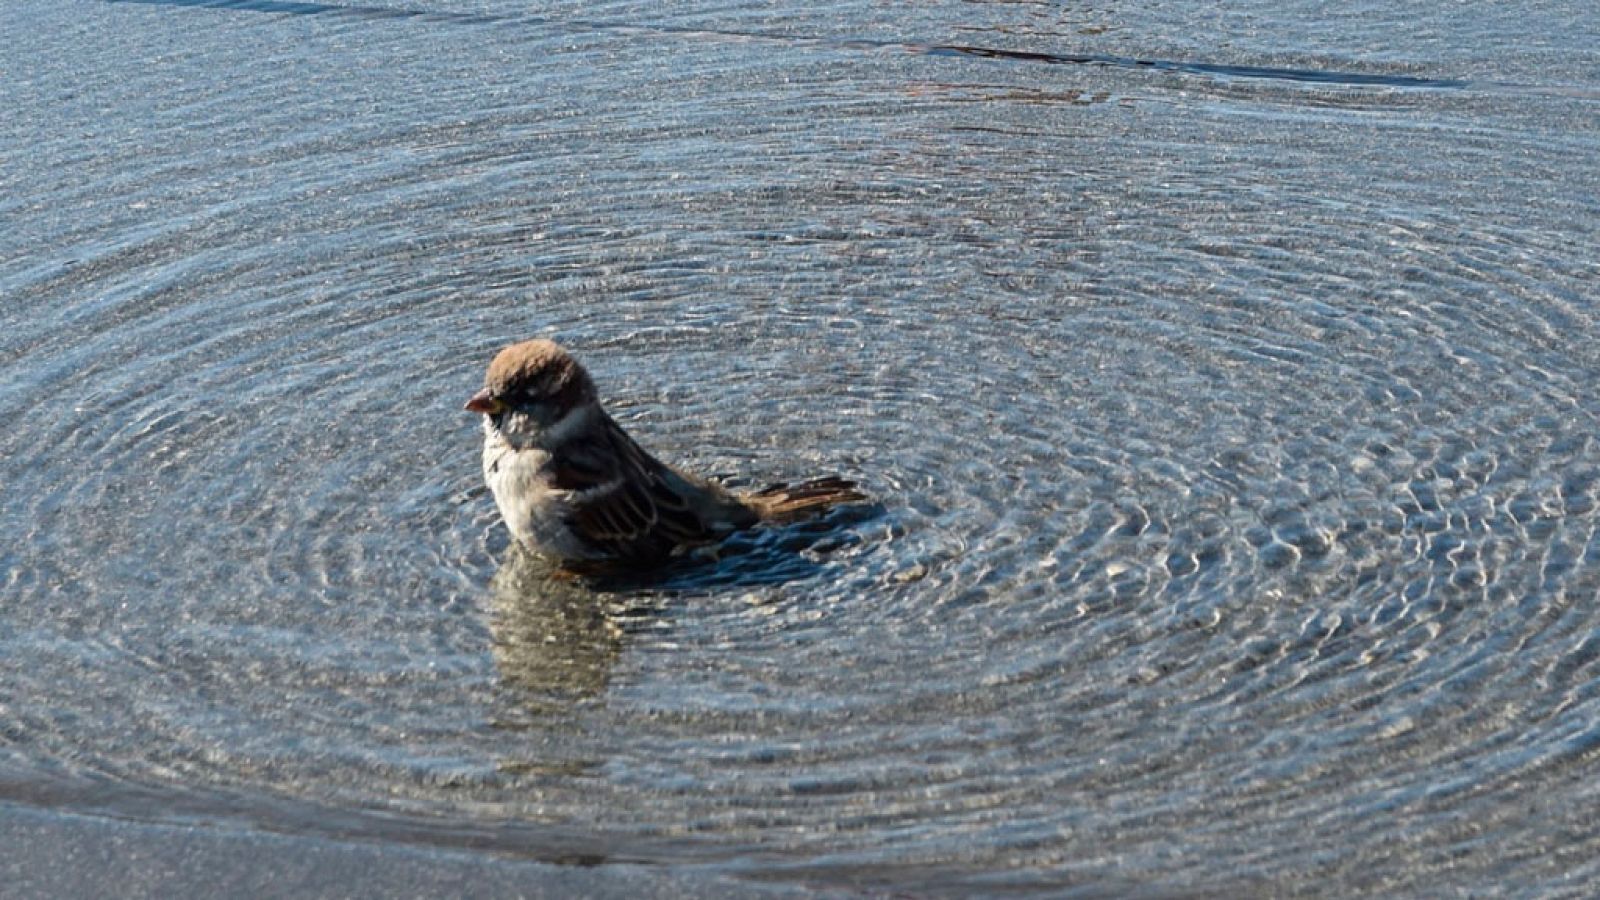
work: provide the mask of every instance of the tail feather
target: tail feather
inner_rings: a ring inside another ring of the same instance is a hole
[[[745,495],[743,499],[767,521],[780,523],[791,522],[818,514],[836,505],[864,502],[870,499],[858,489],[855,482],[835,476],[826,476],[792,484],[776,484]]]

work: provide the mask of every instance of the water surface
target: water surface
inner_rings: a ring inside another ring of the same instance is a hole
[[[488,870],[526,862],[643,867],[726,890],[884,888],[915,892],[1441,893],[1510,885],[1534,894],[1578,893],[1599,874],[1600,622],[1597,282],[1600,278],[1600,35],[1589,12],[1564,4],[1127,6],[1041,3],[552,3],[19,2],[0,11],[0,85],[0,509],[0,798],[8,808],[470,855]],[[497,346],[530,335],[556,336],[585,359],[619,420],[665,459],[745,486],[831,471],[861,479],[880,506],[806,531],[757,536],[721,566],[654,589],[605,590],[559,581],[510,549],[478,473],[478,426],[459,410]]]

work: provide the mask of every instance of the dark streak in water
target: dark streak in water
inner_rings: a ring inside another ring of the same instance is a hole
[[[1002,50],[964,45],[936,45],[925,48],[928,55],[955,55],[1023,62],[1034,62],[1058,65],[1095,65],[1134,69],[1145,68],[1160,71],[1211,76],[1281,80],[1334,85],[1442,89],[1457,89],[1470,86],[1470,82],[1463,79],[1444,79],[1335,71],[1143,59],[1110,55],[1065,55],[1037,52]]]
[[[378,19],[424,19],[430,21],[448,21],[473,24],[486,24],[509,21],[510,17],[482,14],[462,13],[370,6],[342,5],[286,0],[105,0],[110,3],[137,3],[147,5],[223,9],[295,15],[334,15]]]
[[[579,20],[553,20],[535,16],[512,16],[446,12],[361,5],[344,5],[286,0],[104,0],[108,2],[303,15],[324,15],[393,20],[414,19],[472,24],[516,23],[545,26],[560,26],[587,31],[653,31],[665,34],[694,34],[795,43],[809,43],[876,50],[895,49],[931,56],[952,56],[1054,65],[1082,65],[1157,71],[1210,77],[1275,80],[1326,85],[1439,90],[1467,88],[1473,83],[1464,79],[1423,77],[1151,59],[1097,54],[1062,54],[989,48],[976,46],[868,40],[836,40],[796,38],[781,35],[658,26],[647,28],[622,24]]]

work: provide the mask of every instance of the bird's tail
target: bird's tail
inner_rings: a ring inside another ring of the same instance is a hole
[[[858,489],[855,482],[835,476],[828,476],[791,484],[780,483],[743,495],[742,499],[766,521],[780,523],[794,522],[823,512],[836,505],[864,502],[870,499]]]

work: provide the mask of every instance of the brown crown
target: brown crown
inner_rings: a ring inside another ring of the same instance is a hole
[[[554,398],[558,406],[565,409],[596,398],[596,391],[588,373],[563,347],[548,339],[535,339],[514,344],[502,349],[489,364],[484,385],[494,397],[509,401],[518,393]]]

